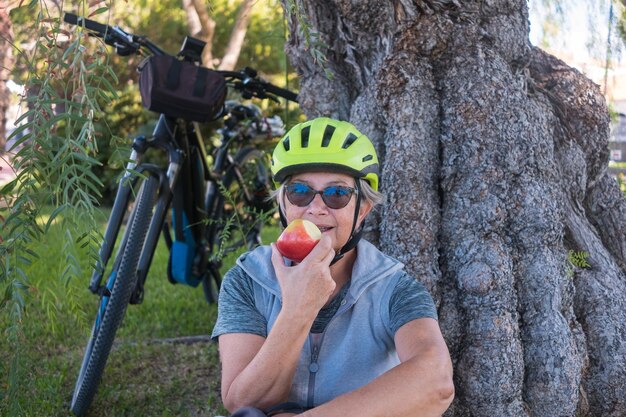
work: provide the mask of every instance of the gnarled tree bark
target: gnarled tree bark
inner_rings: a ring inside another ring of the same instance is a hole
[[[352,121],[377,144],[382,164],[382,190],[387,198],[372,235],[384,250],[400,259],[431,291],[439,308],[440,324],[454,360],[456,398],[447,416],[626,416],[626,200],[607,171],[609,120],[606,104],[597,86],[569,66],[529,44],[527,3],[523,0],[326,0],[298,1],[297,5],[309,27],[301,28],[302,19],[287,14],[291,33],[287,47],[292,62],[301,74],[301,105],[309,117],[324,115]],[[328,79],[305,45],[303,31],[318,32],[333,77]],[[587,252],[590,268],[573,267],[567,259],[570,250]]]

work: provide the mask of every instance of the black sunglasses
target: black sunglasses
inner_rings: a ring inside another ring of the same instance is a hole
[[[303,183],[294,182],[286,186],[286,195],[289,201],[296,206],[300,207],[304,207],[310,204],[318,193],[326,205],[326,206],[332,209],[340,209],[345,207],[349,202],[353,194],[356,194],[356,189],[351,187],[334,185],[325,188],[319,191],[312,188],[308,185]]]

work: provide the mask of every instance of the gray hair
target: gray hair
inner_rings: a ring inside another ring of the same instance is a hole
[[[384,195],[380,192],[376,191],[370,186],[369,182],[361,178],[357,179],[360,183],[360,190],[363,201],[369,202],[373,208],[378,205],[384,203],[385,199]],[[289,180],[285,180],[277,189],[271,191],[268,200],[275,199],[278,204],[280,204],[283,198],[285,190],[285,186],[288,181]]]

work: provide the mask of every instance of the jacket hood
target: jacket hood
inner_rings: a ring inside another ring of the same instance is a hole
[[[368,241],[361,239],[356,247],[357,253],[356,261],[353,266],[349,293],[355,300],[370,285],[405,267],[401,262],[381,252]],[[261,246],[238,257],[237,263],[253,280],[280,298],[281,292],[271,260],[271,246]]]

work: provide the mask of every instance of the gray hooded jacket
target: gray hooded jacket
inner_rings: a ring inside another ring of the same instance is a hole
[[[402,263],[384,254],[367,241],[361,240],[357,247],[357,257],[353,267],[350,287],[339,308],[322,333],[310,333],[301,353],[291,390],[289,400],[308,407],[314,407],[329,401],[340,395],[357,389],[400,363],[396,352],[389,311],[390,300],[399,280],[408,278]],[[252,280],[253,295],[255,308],[264,316],[269,333],[281,309],[281,293],[271,261],[271,250],[267,245],[243,255],[238,259],[237,264]],[[432,300],[424,288],[420,285],[428,300],[417,308],[419,316],[436,318],[436,312]],[[212,336],[216,337],[227,332],[219,329],[219,320]]]

